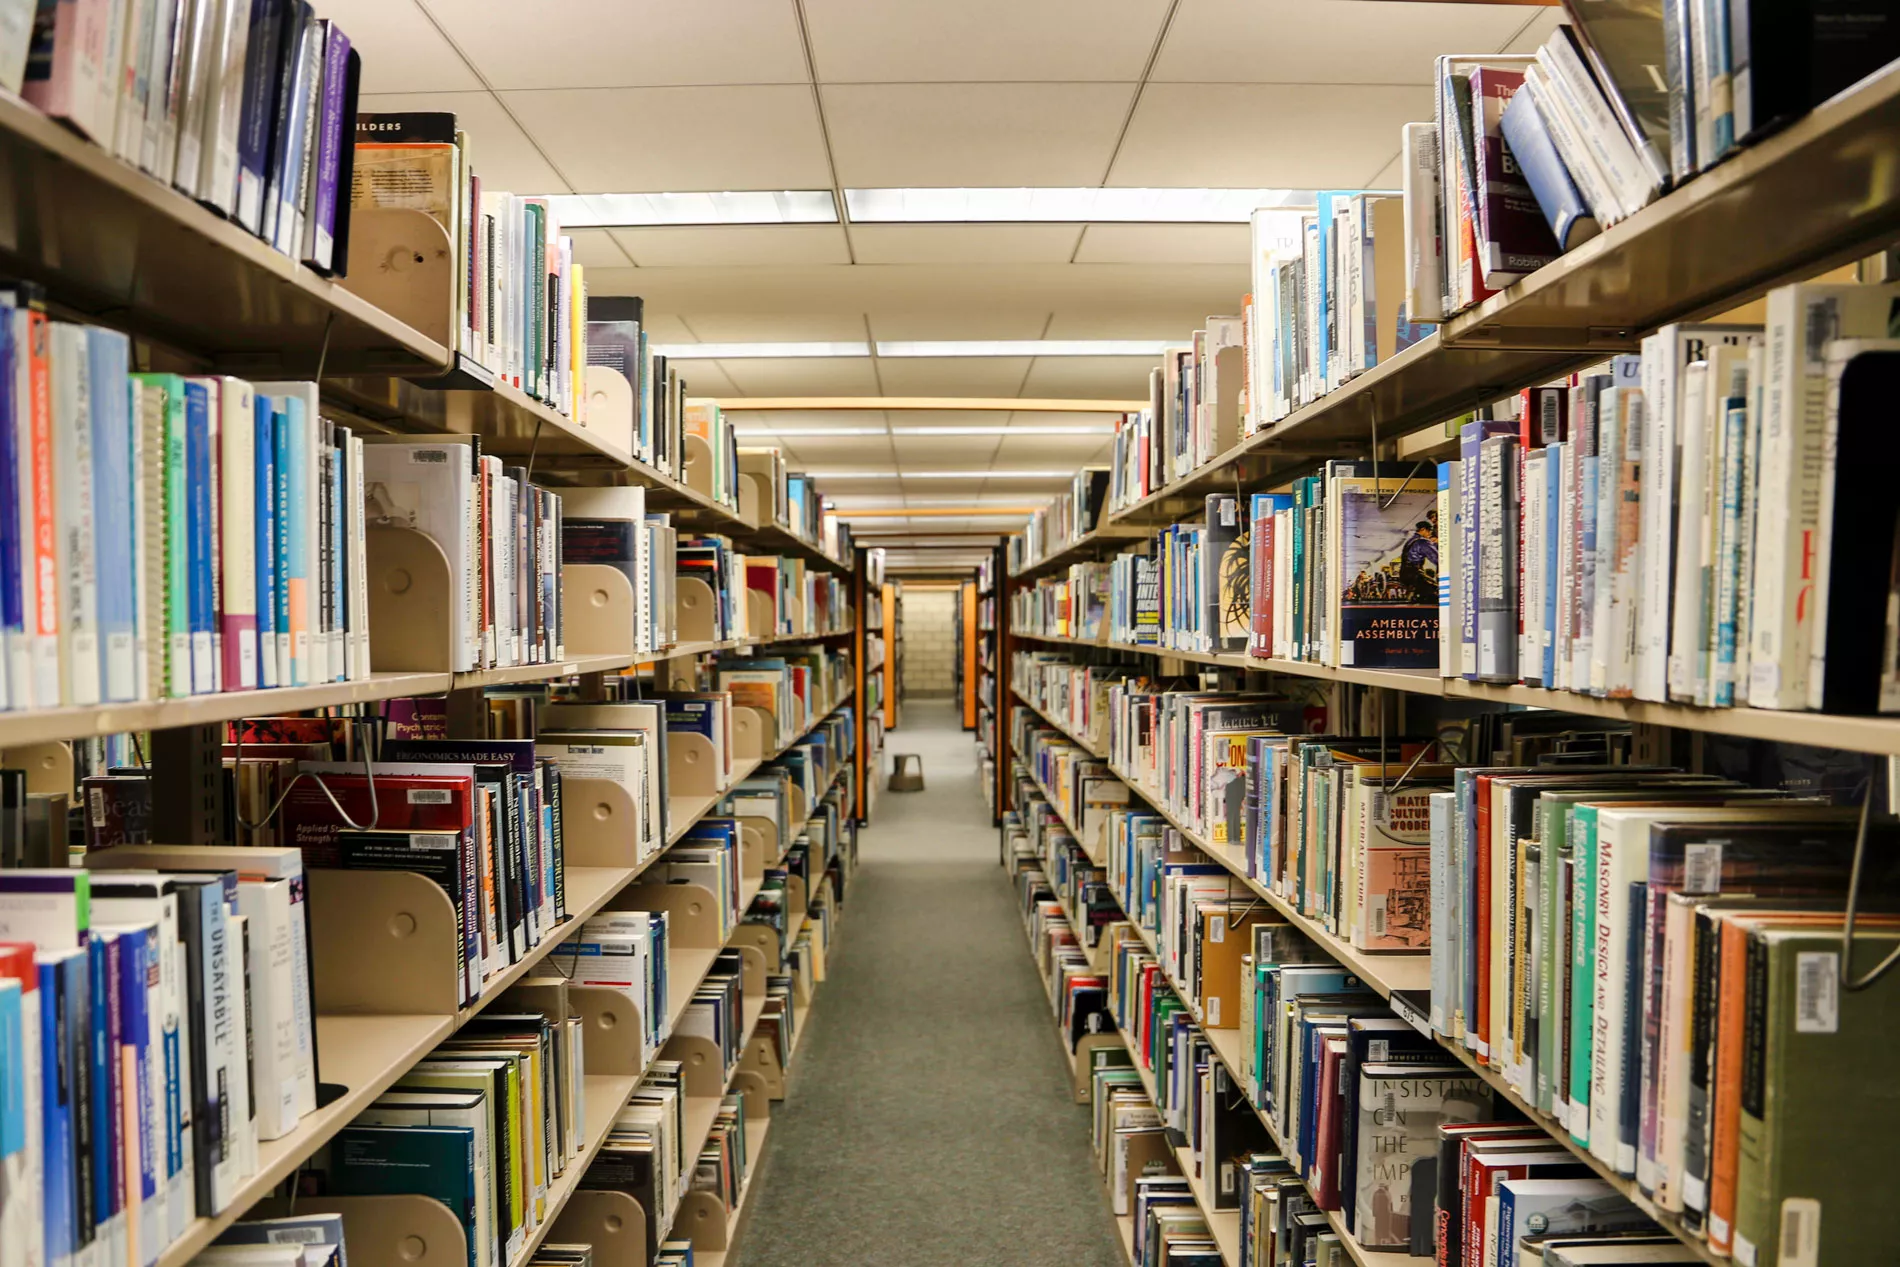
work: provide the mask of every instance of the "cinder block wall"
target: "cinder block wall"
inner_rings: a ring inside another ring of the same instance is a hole
[[[902,594],[903,622],[903,687],[907,698],[951,696],[954,689],[954,668],[957,645],[956,614],[956,593],[949,590],[907,589]]]

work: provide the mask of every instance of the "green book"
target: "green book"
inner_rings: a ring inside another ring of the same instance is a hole
[[[469,1267],[477,1267],[476,1188],[476,1156],[472,1129],[466,1127],[350,1125],[340,1130],[330,1145],[330,1192],[340,1196],[412,1194],[435,1198],[449,1208],[465,1228]]]
[[[148,541],[148,590],[162,607],[165,644],[163,654],[164,680],[151,685],[167,697],[180,698],[193,694],[190,652],[189,547],[187,528],[187,448],[184,379],[176,374],[144,373],[131,375],[134,381],[159,387],[165,396],[161,451],[148,457],[157,459],[162,469],[162,509],[163,536],[162,545]],[[153,547],[160,548],[161,571],[150,572]]]
[[[1766,1038],[1744,1045],[1734,1235],[1735,1260],[1763,1267],[1798,1264],[1891,1262],[1900,1233],[1900,1204],[1894,1201],[1889,1143],[1900,1133],[1900,1102],[1892,1075],[1893,1039],[1900,1031],[1900,978],[1890,973],[1867,989],[1849,992],[1840,986],[1840,928],[1812,924],[1756,927],[1747,935],[1744,1032]],[[1882,962],[1900,940],[1900,929],[1859,926],[1851,964],[1857,976]]]
[[[1597,806],[1585,804],[1571,806],[1566,836],[1571,848],[1573,867],[1572,912],[1571,1003],[1569,1094],[1571,1113],[1569,1124],[1571,1138],[1580,1145],[1588,1145],[1595,982],[1595,943],[1597,870],[1596,861]]]

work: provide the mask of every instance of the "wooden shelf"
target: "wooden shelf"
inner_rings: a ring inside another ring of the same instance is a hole
[[[1780,285],[1865,256],[1900,234],[1900,202],[1893,189],[1892,159],[1900,147],[1900,66],[1892,65],[1734,157],[1444,325],[1441,335],[1448,345],[1583,349],[1597,355],[1634,346],[1634,338],[1667,322],[1713,316]]]
[[[1122,544],[1147,536],[1148,532],[1141,527],[1104,521],[1095,529],[1061,546],[1051,553],[1009,574],[1009,579],[1015,581],[1029,580],[1064,568],[1071,563],[1095,557]]]
[[[47,117],[12,93],[0,93],[0,187],[12,212],[0,241],[0,269],[44,285],[53,303],[210,360],[221,368],[262,378],[311,378],[321,362],[331,371],[406,374],[438,372],[449,364],[449,349],[269,246],[236,224],[220,217]]]
[[[348,1088],[342,1096],[301,1119],[294,1130],[280,1139],[258,1143],[258,1171],[243,1182],[226,1211],[214,1218],[197,1218],[188,1224],[184,1233],[159,1254],[158,1267],[183,1267],[227,1228],[244,1217],[253,1203],[264,1197],[453,1031],[453,1020],[445,1016],[391,1015],[321,1016],[316,1019],[322,1079]]]

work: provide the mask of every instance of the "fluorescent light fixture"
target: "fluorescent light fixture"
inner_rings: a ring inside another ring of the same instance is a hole
[[[655,354],[678,360],[713,359],[826,358],[870,357],[870,344],[861,342],[786,342],[782,343],[691,343],[654,345],[652,350]]]
[[[951,471],[922,470],[918,471],[852,471],[806,472],[812,479],[834,479],[901,478],[906,480],[929,479],[1063,479],[1072,477],[1076,472],[1067,470],[1042,471],[1036,470]]]
[[[1246,223],[1255,209],[1313,204],[1314,191],[1275,189],[1153,188],[1082,188],[893,188],[844,190],[846,208],[853,223]]]
[[[1159,357],[1169,345],[1165,340],[1017,340],[1013,341],[880,341],[875,345],[877,356],[886,358],[953,357]]]
[[[669,193],[613,193],[548,196],[554,220],[564,228],[805,224],[839,222],[836,203],[830,190],[788,190]]]
[[[1030,425],[992,425],[892,426],[890,430],[893,435],[928,436],[1027,435],[1091,435],[1112,434],[1116,428],[1112,424]]]
[[[843,427],[793,427],[756,429],[750,428],[736,428],[735,433],[740,440],[786,437],[862,436],[886,434],[884,427],[863,427],[847,426]]]

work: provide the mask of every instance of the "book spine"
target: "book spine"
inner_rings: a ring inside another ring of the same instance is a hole
[[[197,388],[174,378],[168,383],[163,446],[164,532],[162,581],[165,636],[165,695],[178,699],[195,693],[192,652],[192,590],[191,547],[195,520],[189,483],[191,455],[188,418],[188,401]]]
[[[253,576],[256,624],[257,685],[271,689],[280,685],[277,652],[278,564],[276,502],[276,460],[275,407],[268,395],[254,394],[254,422],[252,436]]]
[[[152,580],[162,576],[162,489],[163,467],[157,456],[162,435],[163,391],[134,376],[127,385],[132,538],[129,544],[132,562],[134,641],[134,698],[142,701],[155,698],[162,679],[162,612],[156,601]]]
[[[59,473],[59,538],[63,548],[62,669],[65,687],[62,698],[69,704],[85,705],[101,703],[101,676],[95,548],[93,428],[87,338],[84,327],[63,324],[56,326],[52,346],[53,398]]]
[[[204,382],[192,382],[187,394],[187,427],[188,567],[191,688],[193,694],[211,693],[214,689],[212,629],[215,621],[213,578],[215,571],[213,513],[214,508],[211,415],[214,406]]]
[[[279,686],[296,685],[291,584],[294,558],[298,557],[292,513],[292,468],[297,436],[292,417],[300,402],[273,397],[273,520],[275,527],[275,583],[274,587],[277,682]]]
[[[252,234],[261,233],[270,146],[271,127],[275,113],[275,91],[279,69],[279,51],[284,32],[282,18],[288,7],[280,0],[250,0],[250,35],[245,57],[241,108],[236,159],[235,219]]]
[[[1516,644],[1517,539],[1507,509],[1519,503],[1516,485],[1515,437],[1503,436],[1486,441],[1481,449],[1479,503],[1481,543],[1479,567],[1477,675],[1479,680],[1510,681],[1517,677]]]
[[[253,690],[259,685],[257,640],[258,624],[258,598],[256,576],[256,399],[253,389],[241,380],[226,378],[220,393],[221,423],[219,433],[219,570],[221,579],[220,642],[223,690]]]
[[[0,684],[0,708],[30,707],[32,700],[27,635],[28,607],[31,579],[25,572],[23,499],[31,498],[30,482],[20,462],[18,417],[25,400],[12,389],[18,380],[16,368],[24,351],[15,341],[14,310],[0,310],[0,411],[0,628],[4,628],[4,660],[0,665],[5,681]]]
[[[288,525],[286,587],[291,664],[290,685],[303,686],[314,683],[312,610],[314,580],[311,566],[313,553],[312,502],[314,444],[311,436],[317,420],[308,417],[303,399],[291,397],[289,416],[288,467],[286,473],[286,506],[283,522]]]
[[[74,1184],[76,1171],[71,1040],[66,995],[68,978],[60,959],[41,956],[36,960],[40,1017],[40,1048],[44,1246],[46,1267],[73,1267],[76,1248],[77,1204]]]
[[[333,22],[325,22],[325,51],[322,73],[313,208],[307,228],[303,256],[307,263],[322,271],[330,271],[333,265],[335,224],[339,197],[349,193],[338,189],[343,147],[350,142],[343,116],[345,88],[351,45],[347,35]]]

